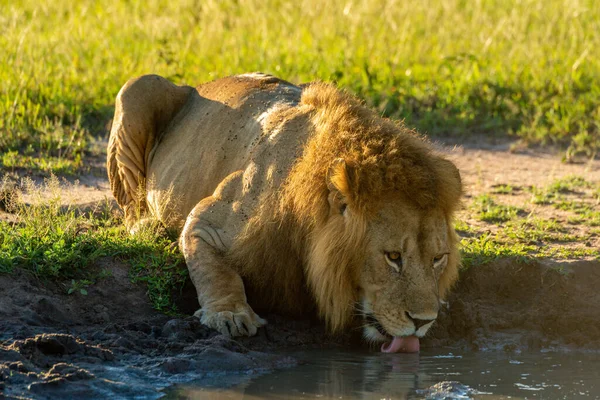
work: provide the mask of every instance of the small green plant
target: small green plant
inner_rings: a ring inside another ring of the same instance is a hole
[[[549,185],[546,190],[549,193],[553,194],[568,193],[573,192],[577,189],[588,188],[592,185],[582,177],[578,176],[568,176],[556,180]]]
[[[70,295],[74,293],[79,293],[82,295],[87,295],[88,293],[86,288],[94,283],[90,280],[86,279],[77,280],[73,279],[71,281],[71,286],[67,289],[67,294]]]
[[[543,187],[532,186],[529,190],[532,194],[531,203],[536,204],[554,204],[558,202],[558,207],[562,208],[564,207],[560,204],[564,202],[565,195],[574,194],[586,189],[590,189],[594,186],[582,177],[578,176],[568,176],[566,177],[557,179],[547,186]],[[591,197],[595,196],[594,191]]]
[[[508,223],[505,228],[499,234],[507,239],[519,241],[524,243],[533,244],[556,242],[572,242],[583,239],[579,236],[574,234],[565,233],[565,229],[556,221],[532,217],[530,218],[522,219]]]
[[[501,185],[497,185],[493,187],[493,193],[500,194],[511,194],[516,189],[512,186],[507,184],[503,184]]]
[[[600,249],[593,245],[598,235],[598,230],[594,227],[600,226],[600,213],[595,195],[597,189],[594,184],[580,177],[570,176],[556,180],[544,187],[532,187],[528,189],[532,195],[531,202],[538,205],[526,214],[520,207],[501,205],[488,193],[474,197],[470,206],[460,216],[469,220],[475,219],[486,222],[495,222],[494,226],[475,224],[467,224],[463,218],[454,225],[461,238],[463,266],[468,267],[490,262],[502,258],[509,258],[522,261],[537,259],[600,259]],[[498,193],[498,186],[491,191]],[[501,187],[500,192],[506,191]]]
[[[486,222],[497,223],[505,222],[510,220],[517,216],[518,213],[524,211],[517,207],[497,204],[491,196],[487,194],[483,194],[474,198],[472,206],[477,213],[479,219]]]
[[[54,173],[64,175],[74,175],[82,165],[82,155],[78,154],[71,158],[46,156],[42,157],[29,156],[21,154],[16,151],[6,151],[0,158],[0,164],[6,169],[13,169],[18,168],[49,173]]]
[[[466,234],[473,233],[474,231],[467,223],[461,220],[456,220],[454,226],[455,230],[459,233]]]
[[[532,186],[528,189],[531,193],[531,197],[530,201],[532,204],[543,205],[550,204],[557,199],[557,195],[537,186]]]
[[[484,233],[476,237],[464,239],[461,240],[461,260],[463,268],[468,268],[475,265],[483,265],[497,260],[503,258],[508,258],[523,262],[528,262],[535,257],[532,256],[536,249],[534,246],[528,245],[521,243],[505,243],[497,237],[488,233]]]

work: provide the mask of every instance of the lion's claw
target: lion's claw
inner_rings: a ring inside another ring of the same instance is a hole
[[[225,335],[233,337],[240,336],[252,336],[256,334],[258,328],[266,324],[267,321],[259,317],[248,305],[241,307],[242,311],[238,312],[224,311],[213,311],[209,309],[200,309],[196,311],[194,315],[199,318],[202,324],[216,330]],[[240,309],[237,306],[233,309]]]

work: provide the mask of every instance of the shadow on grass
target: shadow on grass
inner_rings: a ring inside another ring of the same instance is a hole
[[[378,106],[384,115],[392,118],[404,120],[410,126],[415,126],[419,131],[434,136],[451,136],[463,138],[471,136],[480,136],[508,137],[508,133],[519,131],[525,123],[527,117],[522,111],[522,107],[516,103],[529,102],[529,96],[521,88],[505,87],[491,83],[486,83],[473,89],[459,104],[433,90],[423,96],[418,96],[400,91],[390,93]]]
[[[567,155],[583,154],[592,158],[600,148],[600,128],[598,124],[597,97],[594,84],[586,85],[586,79],[582,78],[577,82],[572,82],[571,92],[566,92],[559,82],[550,82],[527,85],[518,83],[512,84],[503,84],[490,80],[482,81],[469,89],[453,87],[452,82],[442,81],[413,82],[409,80],[400,80],[389,88],[377,84],[360,87],[355,91],[384,116],[404,121],[409,126],[414,127],[420,132],[431,136],[462,139],[482,137],[499,139],[520,138],[532,145],[553,145],[567,150]],[[456,91],[465,92],[464,96],[456,96]]]

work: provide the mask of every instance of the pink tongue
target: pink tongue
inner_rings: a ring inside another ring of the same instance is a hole
[[[388,343],[384,343],[381,347],[381,352],[388,353],[395,353],[399,352],[404,353],[412,353],[419,352],[420,348],[419,338],[415,336],[409,336],[405,337],[394,337],[392,341]]]

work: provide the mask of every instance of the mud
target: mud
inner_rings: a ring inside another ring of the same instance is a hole
[[[67,295],[68,284],[40,281],[23,270],[10,275],[0,275],[0,397],[51,398],[156,398],[161,396],[160,389],[174,383],[223,374],[256,374],[295,365],[296,360],[286,356],[278,355],[275,349],[289,347],[335,346],[348,338],[329,338],[321,325],[310,321],[280,321],[274,315],[268,328],[262,330],[256,338],[234,341],[202,326],[196,318],[189,316],[167,316],[152,310],[143,287],[130,283],[127,273],[127,267],[114,260],[104,259],[96,266],[110,271],[110,276],[89,287],[87,295],[75,294]]]
[[[438,322],[429,336],[429,346],[456,346],[480,350],[500,350],[509,351],[553,349],[600,349],[600,294],[596,289],[600,283],[600,261],[578,261],[559,263],[550,261],[544,262],[518,263],[507,259],[463,271],[460,282],[449,299],[449,307],[440,317]]]
[[[0,276],[0,395],[7,397],[44,398],[159,398],[162,390],[172,384],[226,374],[258,374],[295,365],[297,360],[283,355],[289,349],[366,347],[359,339],[360,330],[351,330],[347,336],[328,337],[319,321],[294,321],[268,314],[269,325],[253,338],[231,340],[204,327],[193,317],[164,315],[152,310],[143,287],[130,283],[126,266],[108,258],[100,261],[96,267],[106,269],[112,274],[88,288],[88,295],[75,294],[67,295],[67,284],[41,281],[23,271]],[[465,270],[437,324],[422,343],[423,349],[447,346],[471,350],[492,350],[517,351],[550,348],[573,349],[600,349],[600,295],[596,289],[600,284],[600,265],[596,262],[576,262],[569,264],[522,264],[505,261]],[[181,298],[189,302],[193,295],[191,291]],[[188,304],[188,309],[195,309],[196,304]]]

